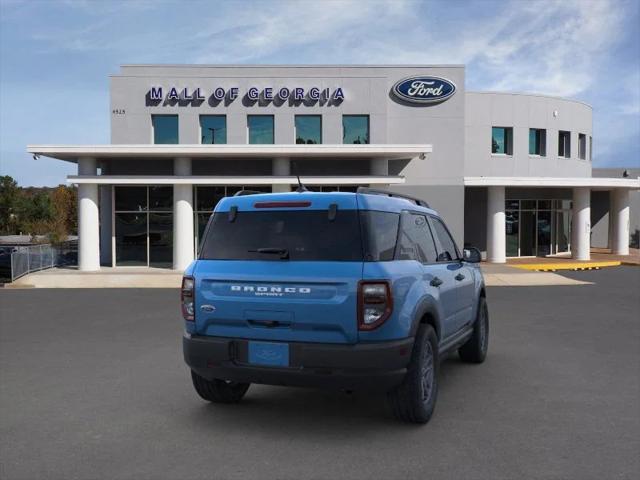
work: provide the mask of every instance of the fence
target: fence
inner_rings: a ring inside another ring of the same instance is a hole
[[[21,247],[16,247],[15,251],[11,253],[11,280],[12,282],[26,274],[58,266],[68,266],[77,264],[77,245],[69,243],[58,246],[47,245],[36,245]]]

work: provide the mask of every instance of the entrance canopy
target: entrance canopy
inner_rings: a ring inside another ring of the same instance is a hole
[[[321,158],[329,160],[360,159],[374,159],[401,160],[424,156],[432,152],[432,146],[428,144],[318,144],[311,145],[303,144],[270,145],[222,144],[209,145],[193,144],[159,145],[135,145],[113,144],[111,145],[30,145],[26,147],[29,153],[76,163],[80,158],[109,159],[150,159],[185,157],[194,159],[201,158],[267,159],[272,158],[287,158],[292,160]]]
[[[618,188],[633,189],[640,189],[640,178],[610,178],[588,177],[464,177],[464,185],[471,187],[527,187],[566,188],[587,187],[593,190],[609,190]]]

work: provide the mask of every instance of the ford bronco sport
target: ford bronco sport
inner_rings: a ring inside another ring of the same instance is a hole
[[[487,354],[489,326],[484,281],[478,265],[480,254],[476,249],[465,249],[461,254],[441,217],[422,200],[361,187],[357,193],[319,193],[304,191],[274,194],[247,192],[220,200],[206,227],[198,259],[186,269],[181,292],[182,312],[185,320],[184,355],[196,391],[205,401],[231,403],[240,401],[252,383],[278,385],[338,388],[346,390],[379,389],[386,391],[394,414],[401,420],[426,424],[434,411],[438,389],[437,373],[442,356],[456,350],[463,361],[481,363]]]

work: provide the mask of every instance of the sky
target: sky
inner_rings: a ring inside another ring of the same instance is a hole
[[[26,144],[106,144],[110,142],[109,75],[117,72],[121,64],[167,63],[248,64],[466,64],[466,90],[539,93],[576,99],[589,103],[594,109],[594,167],[640,167],[640,0],[404,1],[332,1],[304,0],[279,2],[257,1],[212,1],[0,0],[0,175],[11,175],[22,185],[56,185],[65,182],[66,175],[77,173],[75,165],[43,158],[35,161],[26,152]]]

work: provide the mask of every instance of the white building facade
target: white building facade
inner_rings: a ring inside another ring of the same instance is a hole
[[[250,66],[130,65],[111,77],[111,145],[29,145],[28,152],[78,164],[78,173],[67,180],[79,186],[79,269],[90,271],[106,266],[149,266],[183,270],[197,254],[199,239],[218,199],[242,189],[279,192],[291,190],[298,174],[309,189],[355,191],[359,185],[390,190],[421,197],[442,214],[459,244],[478,246],[489,262],[504,263],[508,257],[570,255],[579,260],[590,259],[592,192],[609,192],[609,245],[616,254],[629,253],[629,192],[640,188],[638,178],[592,178],[592,108],[581,102],[547,96],[466,91],[464,66]]]

